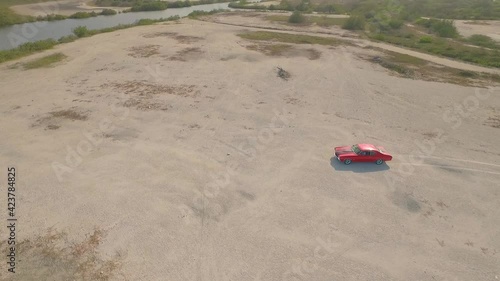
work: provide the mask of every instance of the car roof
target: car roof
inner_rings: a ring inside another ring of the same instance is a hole
[[[370,144],[358,144],[358,146],[360,149],[366,151],[375,150],[379,151],[378,150],[374,145]]]

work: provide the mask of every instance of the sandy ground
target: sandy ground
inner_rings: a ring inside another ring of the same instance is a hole
[[[182,19],[180,24],[145,26],[89,37],[0,67],[0,84],[2,99],[0,129],[2,133],[0,160],[4,167],[14,165],[18,171],[18,240],[33,239],[51,227],[67,232],[69,241],[77,241],[97,227],[107,232],[99,245],[99,256],[104,259],[122,252],[121,266],[112,280],[497,280],[500,275],[499,197],[500,163],[500,129],[495,127],[500,116],[500,88],[481,89],[395,77],[379,66],[357,58],[359,53],[374,52],[360,48],[297,45],[285,56],[272,57],[246,48],[253,44],[235,35],[249,28]],[[345,166],[332,159],[333,146],[369,141],[383,146],[395,156],[393,161],[378,167],[370,163]],[[18,265],[17,278],[7,276],[3,260],[0,268],[3,280],[70,280],[60,265],[45,256]],[[56,52],[65,53],[69,58],[50,69],[23,70],[18,64]],[[281,66],[291,74],[288,82],[276,76],[276,66]],[[319,59],[305,56],[311,49],[320,53]],[[0,218],[5,221],[7,212],[1,211]],[[5,193],[0,205],[5,209]]]
[[[17,5],[10,7],[13,11],[17,13],[22,15],[41,16],[53,14],[65,15],[69,15],[73,14],[77,12],[89,12],[93,11],[100,12],[106,8],[113,9],[117,11],[122,11],[129,8],[125,7],[100,7],[89,5],[89,0],[64,0],[60,1],[54,1],[31,4]]]
[[[500,21],[495,21],[491,20],[485,21],[481,21],[473,22],[475,21],[455,20],[455,25],[462,36],[467,37],[476,34],[480,34],[488,36],[499,42],[500,42]]]

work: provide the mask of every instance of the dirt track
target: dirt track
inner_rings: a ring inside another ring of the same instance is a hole
[[[270,56],[251,48],[256,44],[236,36],[249,28],[183,19],[179,24],[144,26],[90,37],[14,62],[0,65],[2,97],[0,129],[3,133],[0,162],[18,168],[19,239],[34,239],[51,227],[68,233],[68,241],[80,241],[96,227],[107,233],[98,244],[98,256],[104,260],[122,252],[113,280],[495,280],[500,274],[499,208],[500,152],[497,142],[500,137],[500,88],[482,89],[400,78],[377,65],[358,58],[359,53],[374,55],[376,51],[344,46],[294,45],[282,56]],[[386,165],[360,164],[345,166],[332,159],[332,146],[371,141],[394,153],[394,160]],[[18,280],[71,280],[75,260],[39,255],[19,265]],[[50,69],[23,70],[21,63],[56,52],[62,52],[69,58]],[[276,66],[283,67],[291,76],[288,81],[278,78]],[[55,265],[56,277],[40,265]]]

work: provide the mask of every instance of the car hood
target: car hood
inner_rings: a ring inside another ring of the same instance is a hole
[[[335,147],[335,153],[337,156],[344,155],[356,155],[352,150],[351,146],[342,146],[338,147]]]

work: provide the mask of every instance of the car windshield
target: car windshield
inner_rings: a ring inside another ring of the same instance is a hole
[[[357,145],[353,145],[352,147],[352,151],[356,153],[357,154],[358,154],[362,151],[360,149]]]

